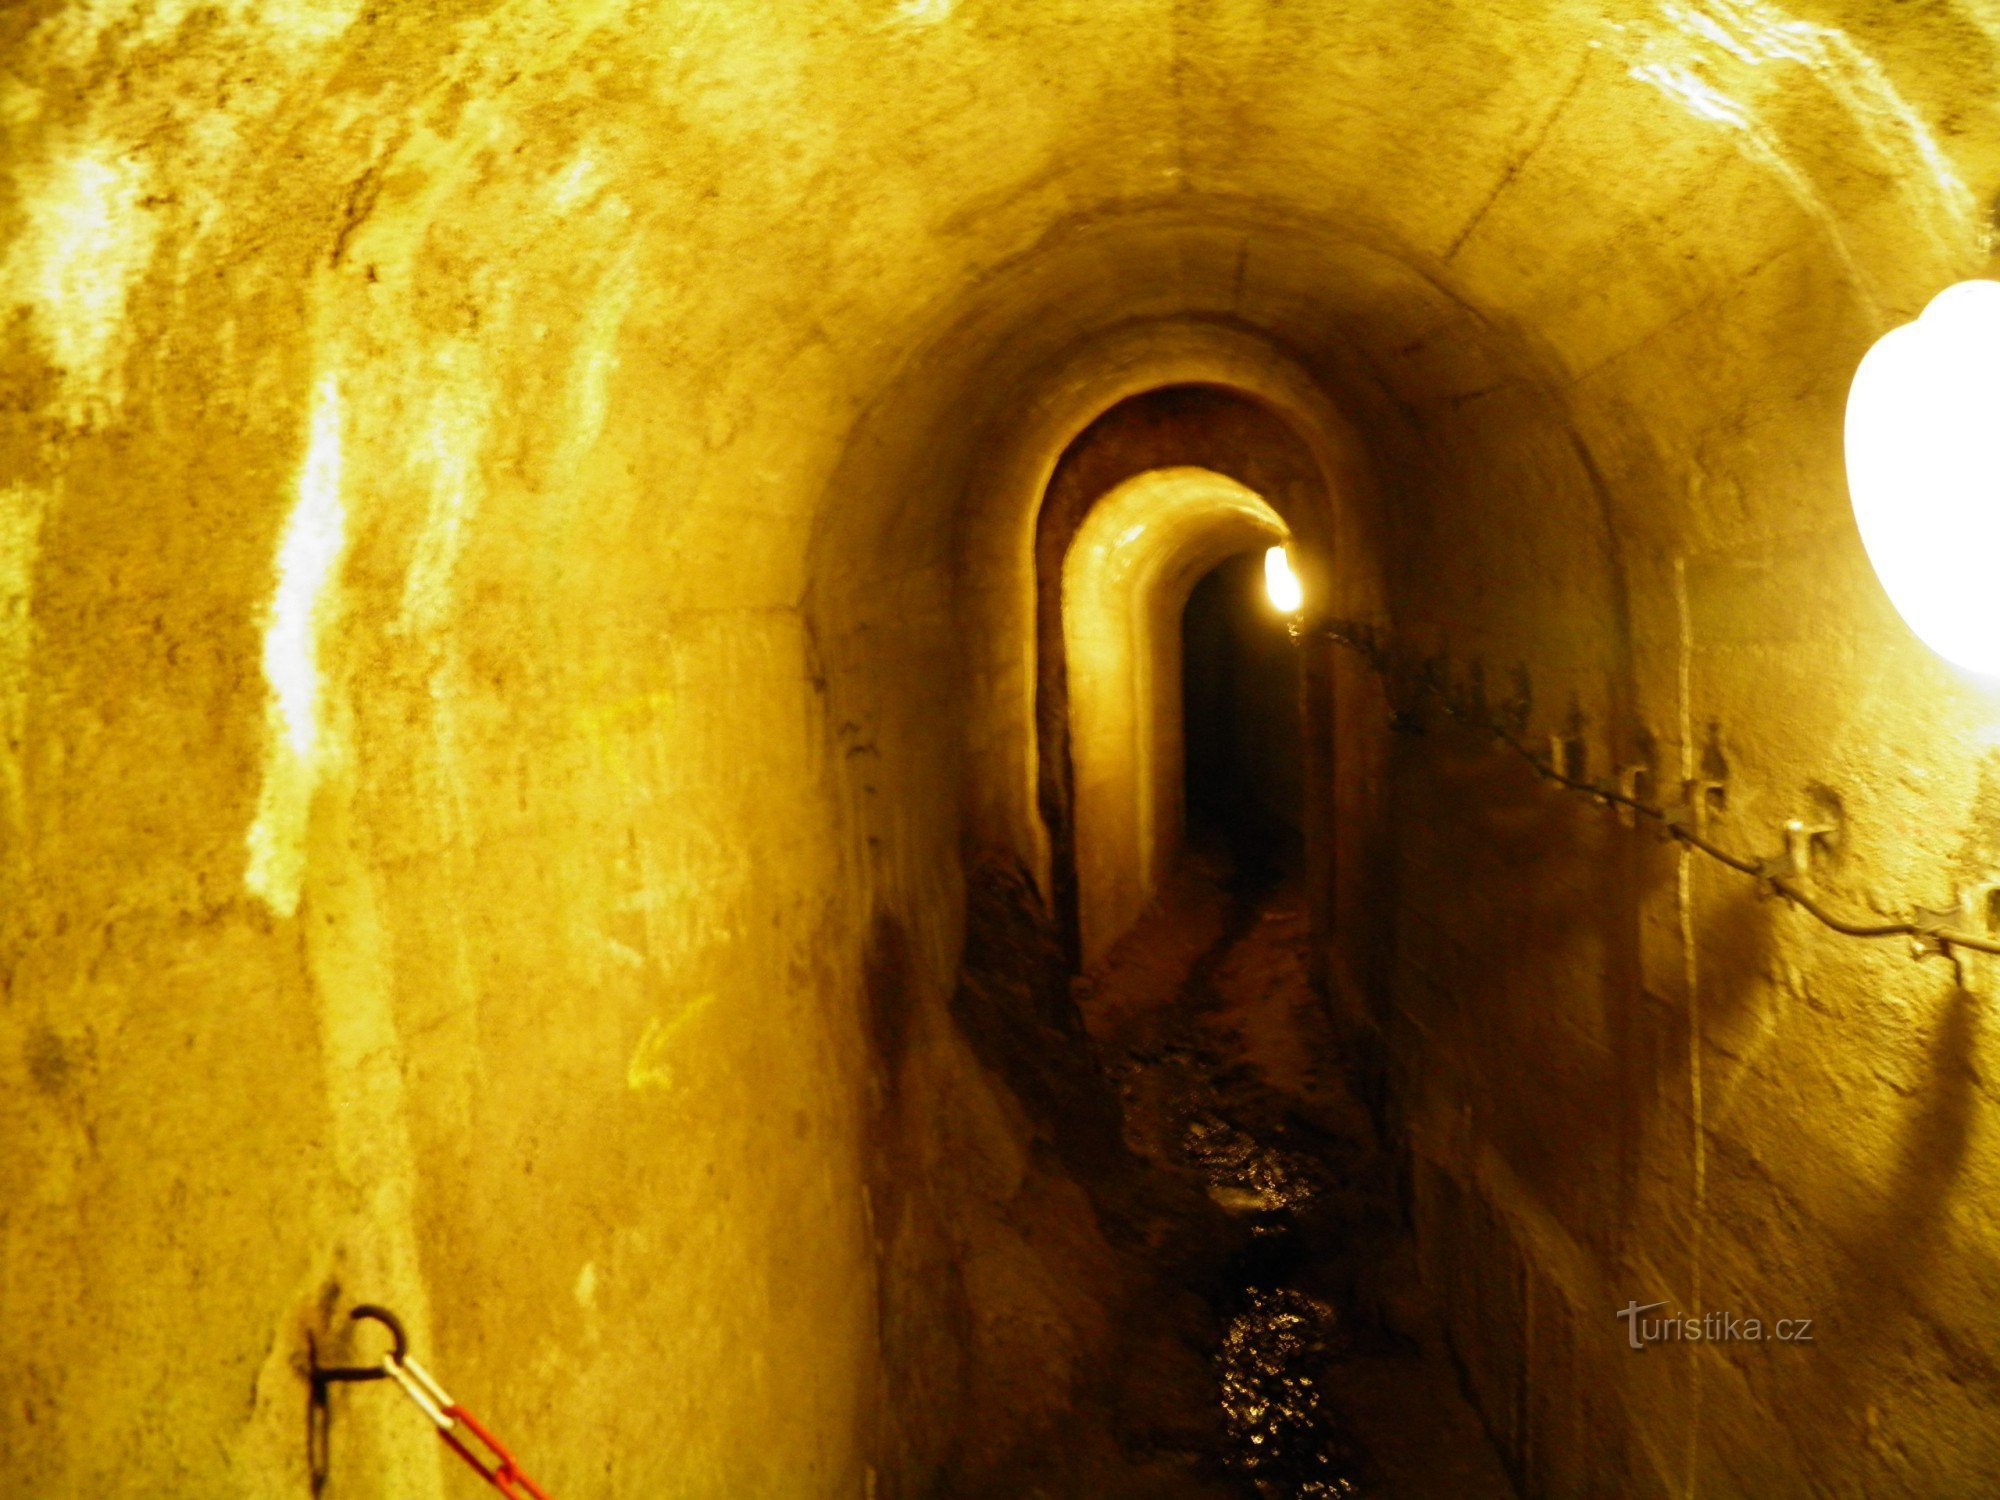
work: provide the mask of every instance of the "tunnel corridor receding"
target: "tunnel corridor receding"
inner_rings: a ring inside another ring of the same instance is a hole
[[[25,1495],[449,1500],[461,1478],[383,1384],[335,1393],[325,1475],[304,1442],[311,1357],[358,1357],[348,1311],[377,1301],[557,1495],[1006,1496],[1143,1353],[1178,1359],[1217,1246],[1152,1200],[1077,995],[1167,879],[1185,812],[1173,597],[1226,551],[1282,535],[1299,559],[1300,883],[1270,946],[1137,918],[1204,998],[1282,947],[1317,1063],[1340,1068],[1451,1359],[1521,1495],[2000,1494],[2000,1108],[1987,961],[1847,938],[1497,753],[1483,721],[1682,806],[1755,870],[1802,836],[1831,906],[1977,905],[2000,879],[2000,699],[1913,637],[1870,569],[1845,483],[1843,404],[1863,353],[1955,281],[2000,276],[2000,18],[1986,0],[829,0],[800,7],[696,0],[22,0],[0,7],[0,1333],[0,1489]],[[1616,1308],[1815,1319],[1813,1350],[1705,1341],[1634,1351]],[[1120,553],[1091,517],[1190,470],[1208,476],[1185,554]]]
[[[1097,502],[1076,532],[1064,564],[1062,600],[1076,827],[1075,839],[1082,964],[1091,965],[1119,939],[1154,896],[1184,853],[1187,747],[1197,743],[1186,734],[1182,621],[1191,591],[1220,558],[1245,546],[1282,542],[1285,525],[1264,501],[1223,475],[1199,469],[1150,470],[1116,487]]]

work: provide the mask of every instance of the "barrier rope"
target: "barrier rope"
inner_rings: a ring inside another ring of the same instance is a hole
[[[384,1307],[364,1305],[353,1308],[350,1319],[378,1322],[390,1331],[394,1346],[377,1367],[321,1368],[315,1364],[312,1373],[316,1404],[323,1402],[325,1386],[335,1382],[359,1382],[388,1379],[394,1382],[426,1416],[445,1445],[486,1482],[510,1500],[551,1500],[551,1496],[523,1472],[512,1454],[469,1411],[454,1401],[422,1366],[408,1354],[408,1338],[401,1321]],[[488,1457],[481,1457],[460,1434],[461,1428],[486,1450]]]
[[[1331,622],[1319,628],[1327,640],[1360,656],[1384,683],[1411,683],[1431,697],[1451,720],[1489,736],[1517,755],[1546,782],[1656,825],[1663,836],[1757,882],[1766,893],[1779,897],[1839,936],[1870,940],[1909,938],[1912,957],[1956,956],[1954,949],[2000,955],[2000,940],[1949,926],[1962,910],[1933,911],[1913,906],[1909,917],[1878,922],[1845,916],[1803,885],[1811,876],[1811,856],[1815,840],[1823,832],[1795,819],[1784,824],[1782,850],[1775,856],[1758,860],[1735,854],[1706,837],[1699,826],[1699,782],[1684,787],[1685,801],[1678,807],[1664,808],[1636,796],[1636,779],[1625,785],[1605,785],[1574,776],[1538,754],[1502,721],[1453,697],[1432,673],[1411,672],[1400,665],[1375,629],[1351,622]]]

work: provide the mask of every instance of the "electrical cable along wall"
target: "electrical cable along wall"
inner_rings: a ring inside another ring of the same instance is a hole
[[[1356,655],[1391,688],[1422,697],[1457,724],[1485,734],[1520,758],[1547,783],[1642,820],[1662,835],[1755,882],[1805,913],[1829,931],[1847,937],[1873,940],[1910,939],[1912,957],[1953,956],[1954,949],[2000,956],[2000,936],[1953,925],[1983,911],[1991,884],[1964,895],[1955,905],[1939,910],[1914,909],[1909,917],[1879,922],[1840,913],[1804,884],[1811,878],[1814,848],[1837,830],[1791,819],[1779,829],[1780,851],[1761,859],[1731,852],[1704,834],[1705,783],[1687,782],[1681,803],[1664,807],[1641,799],[1637,790],[1660,779],[1654,767],[1631,764],[1609,783],[1582,779],[1563,769],[1569,741],[1552,735],[1553,755],[1541,756],[1521,737],[1528,716],[1525,703],[1513,715],[1489,713],[1477,697],[1454,691],[1437,661],[1414,667],[1387,646],[1379,632],[1357,624],[1336,622],[1321,627],[1327,639]]]

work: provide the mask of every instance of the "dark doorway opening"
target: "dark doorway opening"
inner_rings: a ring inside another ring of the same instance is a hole
[[[1230,557],[1201,579],[1190,594],[1182,620],[1184,778],[1188,843],[1193,852],[1227,856],[1241,882],[1262,887],[1298,872],[1303,862],[1303,751],[1300,655],[1284,618],[1271,606],[1265,591],[1261,550]]]

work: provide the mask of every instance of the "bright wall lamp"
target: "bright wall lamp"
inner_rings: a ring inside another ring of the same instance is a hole
[[[1267,596],[1274,609],[1282,615],[1295,615],[1303,605],[1302,585],[1291,565],[1288,549],[1281,544],[1267,549],[1264,560]]]
[[[1934,298],[1916,321],[1885,334],[1863,358],[1850,388],[1845,423],[1846,462],[1852,506],[1867,553],[1886,592],[1910,628],[1939,655],[1974,674],[2000,680],[2000,282],[1976,279],[1949,287]]]

